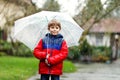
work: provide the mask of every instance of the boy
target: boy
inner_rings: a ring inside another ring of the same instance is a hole
[[[48,29],[50,33],[47,33],[45,37],[39,41],[38,45],[35,47],[34,52],[35,53],[33,53],[36,58],[40,60],[39,67],[39,74],[41,74],[41,80],[49,80],[49,77],[51,77],[51,80],[60,80],[60,75],[62,74],[63,62],[66,58],[68,54],[68,48],[65,40],[63,40],[63,36],[60,34],[59,33],[60,29],[61,31],[61,24],[56,20],[55,19],[51,20],[48,24]]]

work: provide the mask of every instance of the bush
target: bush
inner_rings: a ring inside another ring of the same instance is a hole
[[[102,46],[98,46],[100,47],[92,47],[94,48],[92,57],[93,61],[101,62],[105,62],[110,59],[111,51],[110,47]]]
[[[80,52],[80,54],[84,56],[89,55],[89,56],[92,55],[92,50],[93,50],[89,43],[88,44],[87,40],[84,40],[82,44],[79,46]]]
[[[28,57],[33,56],[32,53],[32,51],[26,46],[22,43],[18,42],[17,42],[13,44],[15,45],[12,47],[12,48],[13,55],[15,56]]]
[[[7,54],[4,52],[0,52],[0,56],[5,56]]]
[[[77,60],[79,60],[81,57],[86,56],[90,57],[92,54],[92,47],[88,44],[87,40],[84,40],[83,43],[78,46],[74,46],[69,48],[69,52],[68,59]],[[89,59],[89,58],[88,57],[88,59]]]
[[[4,52],[5,53],[4,54],[9,55],[16,56],[23,56],[21,57],[25,56],[23,57],[27,56],[25,57],[33,56],[32,53],[32,51],[27,47],[23,44],[19,42],[9,42],[1,40],[0,43],[0,52]],[[1,55],[3,55],[3,53],[1,53]]]
[[[68,59],[75,60],[75,59],[79,59],[80,53],[79,55],[79,50],[78,46],[72,46],[74,47],[70,47],[69,50]]]
[[[10,43],[6,41],[0,40],[0,52],[5,53],[3,54],[8,54],[10,51],[12,46],[11,43]]]
[[[110,57],[111,51],[110,47],[103,46],[95,47],[93,45],[94,50],[93,51],[93,55],[101,55],[105,56]]]

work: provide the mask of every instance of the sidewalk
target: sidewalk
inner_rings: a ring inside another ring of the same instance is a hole
[[[120,80],[120,75],[119,77],[120,73],[120,59],[116,61],[111,64],[98,63],[86,64],[74,64],[77,66],[78,70],[76,72],[72,73],[65,73],[62,75],[60,80],[97,80],[95,79],[100,80]],[[38,80],[40,76],[39,75],[35,75],[37,76],[34,76],[27,80]]]

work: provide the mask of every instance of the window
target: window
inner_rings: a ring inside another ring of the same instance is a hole
[[[96,36],[96,46],[102,46],[103,44],[103,34],[98,34],[94,35]]]

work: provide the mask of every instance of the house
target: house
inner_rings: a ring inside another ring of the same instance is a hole
[[[102,20],[98,23],[94,24],[92,28],[89,30],[89,34],[87,35],[87,39],[90,44],[94,46],[109,46],[107,47],[111,46],[112,50],[112,54],[113,52],[112,56],[117,57],[115,56],[120,56],[120,40],[119,42],[120,36],[120,19],[107,18],[109,19],[104,19]]]

